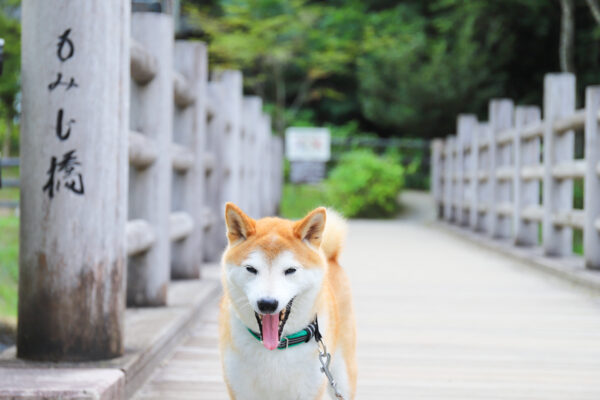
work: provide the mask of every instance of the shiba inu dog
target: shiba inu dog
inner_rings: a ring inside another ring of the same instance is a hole
[[[298,222],[276,218],[253,220],[232,203],[227,203],[225,212],[228,246],[222,258],[222,277],[224,292],[220,313],[220,348],[224,374],[230,397],[237,400],[294,400],[336,398],[333,389],[320,369],[318,339],[321,335],[331,357],[330,370],[343,400],[355,399],[357,370],[355,358],[355,324],[349,280],[337,260],[347,231],[345,221],[333,211],[318,207]]]

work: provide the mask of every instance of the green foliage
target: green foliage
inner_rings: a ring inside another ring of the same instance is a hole
[[[19,222],[18,217],[4,217],[0,216],[0,320],[7,319],[11,320],[16,318],[17,314],[18,273],[18,240]]]
[[[335,97],[340,95],[331,87],[319,87],[314,84],[333,75],[342,76],[350,72],[347,67],[355,55],[357,49],[337,31],[337,21],[341,18],[348,18],[347,14],[338,14],[327,6],[302,0],[222,0],[218,12],[213,9],[200,7],[191,4],[186,7],[190,20],[202,27],[209,44],[211,64],[218,69],[229,68],[243,69],[246,87],[264,97],[269,97],[274,105],[273,115],[276,129],[282,133],[289,119],[293,117],[309,99],[316,99],[324,96]]]
[[[541,104],[543,74],[558,70],[558,41],[561,12],[555,3],[544,0],[469,1],[461,0],[373,0],[368,2],[356,0],[334,0],[323,2],[304,0],[213,0],[209,2],[190,0],[186,9],[189,21],[201,30],[200,38],[209,42],[211,64],[218,68],[241,68],[244,72],[246,90],[264,97],[271,104],[276,128],[280,133],[303,110],[309,110],[317,125],[343,125],[350,121],[358,121],[360,131],[376,132],[380,136],[407,136],[436,137],[454,131],[457,113],[470,112],[486,118],[488,100],[493,97],[511,97],[518,103]],[[597,83],[597,73],[600,62],[598,42],[600,31],[584,1],[576,6],[576,65],[579,87]]]
[[[0,12],[0,38],[5,39],[4,52],[3,73],[0,79],[0,110],[4,117],[13,118],[16,114],[16,96],[20,89],[20,22],[12,16],[6,14],[14,11],[14,7],[8,7],[4,4],[5,12]]]
[[[309,211],[320,206],[329,206],[341,212],[347,218],[385,218],[394,217],[399,210],[398,195],[403,187],[405,175],[407,171],[394,156],[378,156],[369,150],[361,149],[345,153],[339,162],[331,171],[328,178],[319,185],[298,185],[285,183],[280,207],[281,215],[285,218],[297,219],[302,217]]]
[[[346,153],[335,168],[331,172],[326,182],[327,198],[332,206],[348,218],[356,217],[373,218],[390,217],[395,215],[399,208],[398,195],[403,186],[405,170],[401,165],[387,157],[379,157],[369,150],[357,150]]]
[[[327,205],[328,203],[326,197],[324,185],[297,185],[288,183],[284,185],[280,207],[280,213],[282,217],[290,219],[299,219],[305,216],[310,211],[317,207]]]
[[[19,201],[19,188],[8,188],[4,187],[0,189],[0,200],[7,201]],[[11,167],[9,168],[2,168],[2,178],[19,178],[19,167]]]
[[[5,39],[4,52],[3,72],[0,78],[0,153],[5,152],[9,152],[18,150],[18,130],[14,128],[14,121],[18,114],[17,107],[17,96],[20,90],[20,61],[21,55],[20,22],[16,15],[16,11],[20,2],[15,0],[3,0],[0,4],[0,38]]]

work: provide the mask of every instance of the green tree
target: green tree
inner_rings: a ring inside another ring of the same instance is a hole
[[[20,48],[21,44],[20,39],[20,22],[18,18],[15,18],[19,1],[9,0],[11,1],[4,0],[0,5],[0,38],[5,39],[4,54],[3,73],[0,77],[0,117],[4,122],[4,128],[0,135],[2,138],[2,152],[4,156],[9,156],[11,145],[11,139],[15,130],[14,123],[18,114],[17,105],[17,96],[20,91]],[[16,142],[12,145],[16,146]]]
[[[342,76],[351,73],[348,66],[356,56],[357,49],[350,38],[336,34],[337,22],[347,16],[332,11],[328,6],[301,0],[230,0],[221,2],[217,19],[214,9],[205,9],[192,4],[185,9],[193,23],[201,26],[208,41],[212,65],[221,68],[236,68],[244,70],[245,84],[252,91],[274,102],[274,120],[276,131],[282,132],[288,120],[293,118],[308,101],[328,96],[335,97],[339,95],[334,89],[321,83],[334,75]]]
[[[358,74],[360,85],[360,103],[365,117],[388,131],[399,131],[409,135],[433,136],[450,133],[457,114],[464,112],[474,112],[485,115],[487,104],[490,98],[510,95],[505,89],[510,81],[510,61],[518,39],[513,32],[511,23],[515,10],[506,17],[502,15],[500,7],[493,2],[450,0],[439,0],[430,4],[425,10],[417,6],[404,4],[370,15],[367,19],[362,54],[358,61]],[[501,6],[509,8],[511,4],[523,13],[531,12],[523,2],[507,0]]]
[[[312,123],[342,125],[350,121],[358,121],[360,131],[370,131],[382,136],[443,136],[455,130],[456,115],[463,112],[476,113],[483,119],[487,118],[487,104],[491,97],[509,97],[521,104],[541,104],[543,75],[560,69],[559,50],[561,26],[561,0],[404,0],[400,2],[393,0],[330,0],[326,2],[310,0],[190,0],[185,11],[200,32],[199,37],[209,42],[212,67],[243,69],[247,92],[258,94],[271,103],[277,130],[300,117],[312,116]],[[598,1],[574,1],[574,38],[573,61],[580,93],[585,85],[598,83],[600,29],[591,11]]]

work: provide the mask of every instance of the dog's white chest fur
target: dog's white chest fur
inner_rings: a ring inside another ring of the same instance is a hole
[[[248,332],[246,328],[236,317],[232,316],[231,321],[233,348],[227,349],[223,355],[224,359],[225,373],[230,386],[238,400],[314,400],[319,393],[325,381],[320,369],[317,344],[314,340],[283,350],[276,349],[269,351]]]

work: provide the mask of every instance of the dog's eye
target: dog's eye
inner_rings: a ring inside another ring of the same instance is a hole
[[[253,274],[257,274],[258,271],[253,267],[251,266],[246,266],[246,270],[251,273]]]
[[[285,275],[290,275],[296,272],[296,268],[289,268],[284,271]]]

